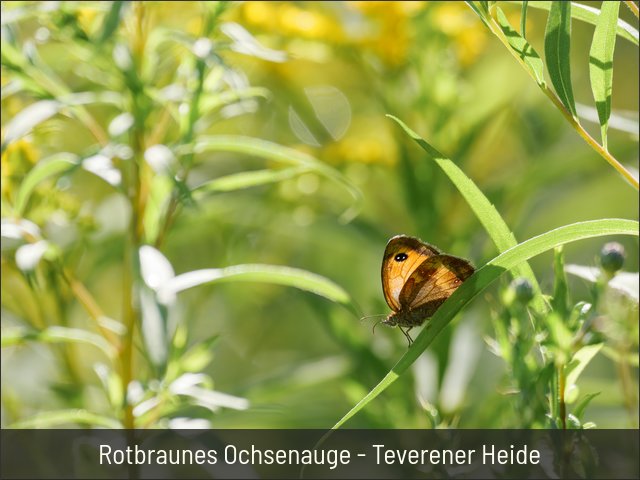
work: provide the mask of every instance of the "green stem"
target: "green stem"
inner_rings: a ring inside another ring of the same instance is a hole
[[[625,2],[624,2],[627,6],[633,13],[636,17],[636,18],[640,18],[640,14],[638,5],[636,5],[633,1],[629,0],[625,0]]]
[[[569,123],[577,132],[589,146],[593,149],[602,157],[632,185],[637,191],[639,188],[639,183],[627,169],[605,148],[594,139],[589,134],[567,108],[563,105],[561,101],[553,91],[549,89],[547,85],[538,83],[533,74],[525,64],[523,60],[511,47],[502,30],[493,17],[488,15],[485,19],[486,23],[494,35],[504,44],[507,49],[521,65],[524,69],[534,80],[543,92],[552,102]]]
[[[565,393],[566,379],[565,372],[565,368],[564,363],[558,367],[557,375],[558,373],[558,393],[559,411],[559,415],[561,419],[562,425],[562,429],[566,431],[566,412]]]

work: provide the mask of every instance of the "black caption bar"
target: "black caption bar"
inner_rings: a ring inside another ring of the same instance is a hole
[[[225,479],[257,478],[360,479],[464,478],[487,479],[510,478],[586,478],[618,479],[640,477],[638,430],[341,430],[333,432],[321,445],[316,444],[327,431],[317,430],[5,430],[0,431],[1,447],[0,471],[2,479],[87,479],[208,478]]]

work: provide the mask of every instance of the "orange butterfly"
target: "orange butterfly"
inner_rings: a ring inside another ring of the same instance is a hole
[[[385,250],[382,265],[382,284],[386,302],[393,311],[382,323],[392,326],[398,326],[411,344],[413,340],[408,333],[412,328],[420,325],[434,314],[441,304],[476,270],[467,260],[442,253],[435,247],[413,237],[399,235],[390,239]],[[402,327],[407,328],[406,332]]]

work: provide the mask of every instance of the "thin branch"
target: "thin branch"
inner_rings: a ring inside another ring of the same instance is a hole
[[[508,50],[534,80],[543,92],[554,104],[570,124],[591,148],[595,150],[600,155],[633,186],[637,191],[640,187],[637,179],[608,151],[594,139],[589,134],[572,114],[564,105],[553,91],[545,84],[538,84],[531,71],[525,64],[523,60],[511,47],[501,29],[493,17],[489,16],[489,20],[487,24],[492,32],[505,46]]]

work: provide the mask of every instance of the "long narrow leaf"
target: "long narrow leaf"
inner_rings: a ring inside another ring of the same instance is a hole
[[[119,429],[123,427],[117,420],[90,412],[86,410],[76,409],[65,410],[41,412],[25,420],[9,425],[9,428],[23,429],[44,428],[48,428],[68,424],[75,424],[113,429]]]
[[[380,382],[345,415],[334,425],[333,430],[340,427],[381,393],[403,374],[432,342],[440,332],[464,306],[504,273],[533,257],[561,245],[583,239],[609,235],[639,235],[639,224],[635,221],[624,219],[602,219],[576,223],[564,226],[532,238],[500,254],[478,270],[458,288],[438,310],[429,322],[423,329],[408,350]],[[330,433],[329,431],[318,443],[322,443]]]
[[[355,216],[361,207],[362,195],[358,188],[356,187],[339,172],[305,153],[270,142],[250,137],[231,135],[214,136],[204,137],[193,146],[193,152],[198,153],[210,151],[222,151],[243,153],[298,167],[303,167],[313,170],[343,186],[350,193],[354,201],[353,205],[342,214],[341,221],[348,222]]]
[[[616,37],[616,26],[619,10],[619,1],[603,2],[595,30],[590,51],[589,67],[591,86],[601,127],[601,131],[603,146],[607,150],[607,134],[608,124],[611,113],[611,105],[613,70],[613,60]]]
[[[388,115],[392,119],[398,123],[410,137],[420,145],[434,160],[451,180],[467,202],[489,235],[499,252],[504,252],[517,244],[517,240],[493,205],[471,179],[468,178],[460,168],[429,144],[400,120],[394,116]],[[529,279],[536,293],[531,306],[540,313],[546,310],[546,306],[540,292],[538,283],[533,272],[527,263],[515,267],[512,272],[515,277],[523,277]]]
[[[164,284],[158,291],[158,296],[161,302],[166,298],[170,298],[179,292],[195,286],[209,283],[232,282],[261,282],[293,287],[311,292],[356,310],[355,304],[348,293],[340,286],[334,282],[320,275],[296,268],[273,265],[246,264],[216,269],[207,269],[197,270],[178,275]]]
[[[21,183],[16,197],[15,208],[17,216],[22,216],[30,198],[37,185],[47,178],[69,170],[78,163],[78,159],[75,155],[68,153],[59,153],[40,161],[25,177]]]
[[[596,25],[600,14],[600,10],[590,6],[574,2],[572,4],[572,18],[594,25]],[[633,43],[638,46],[640,42],[640,35],[637,29],[626,22],[619,18],[617,21],[616,34],[621,37]],[[553,2],[549,1],[536,0],[532,2],[528,2],[528,7],[547,11],[550,9]],[[503,3],[518,4],[524,3],[522,1],[510,0]]]
[[[273,183],[292,178],[310,170],[305,167],[292,167],[287,169],[273,170],[269,169],[236,173],[214,179],[203,184],[195,188],[193,194],[206,194],[213,193],[228,192]]]
[[[544,73],[542,60],[537,53],[524,37],[518,34],[510,25],[504,12],[497,6],[497,20],[510,46],[520,57],[531,73],[534,77],[539,86],[544,84]]]
[[[10,346],[20,345],[30,341],[46,343],[83,343],[95,346],[101,350],[109,357],[115,357],[115,350],[104,338],[96,334],[82,329],[57,326],[52,326],[40,331],[16,327],[3,330],[0,343],[3,348]]]
[[[5,134],[0,151],[4,152],[8,145],[29,133],[34,128],[41,123],[58,113],[60,109],[63,105],[59,102],[54,100],[41,100],[30,105],[25,108],[9,121],[5,128]]]
[[[552,83],[558,96],[567,109],[577,118],[571,82],[570,59],[571,17],[571,2],[565,1],[553,1],[549,12],[545,34],[545,53],[547,66]]]

